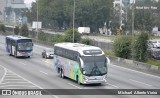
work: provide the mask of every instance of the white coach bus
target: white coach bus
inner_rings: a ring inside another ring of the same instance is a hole
[[[54,45],[54,67],[56,71],[62,78],[67,77],[76,81],[77,81],[78,84],[89,84],[102,83],[106,83],[107,81],[107,73],[108,71],[107,66],[109,59],[105,57],[105,55],[103,51],[98,47],[92,46],[87,45],[78,43],[58,43]]]

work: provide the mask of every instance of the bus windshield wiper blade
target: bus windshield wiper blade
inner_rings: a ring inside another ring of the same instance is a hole
[[[91,76],[93,71],[95,68],[96,67],[93,67],[89,75],[90,76]]]

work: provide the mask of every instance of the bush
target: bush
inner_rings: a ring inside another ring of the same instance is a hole
[[[24,26],[23,24],[20,30],[20,35],[23,36],[28,37],[29,35],[29,31],[27,25],[28,24],[24,24]]]
[[[149,39],[148,33],[147,33],[143,31],[138,35],[137,35],[133,43],[133,49],[132,47],[133,51],[132,49],[133,53],[133,56],[136,61],[145,62],[146,62],[148,58],[148,54],[147,47],[148,49],[148,44],[147,40]]]
[[[121,36],[117,36],[117,38],[115,38],[114,43],[114,49],[115,55],[122,58],[129,59],[131,56],[131,47],[132,37],[130,36],[123,35]]]
[[[73,29],[68,29],[65,33],[64,37],[64,41],[67,42],[73,42]],[[75,42],[80,42],[81,40],[81,34],[76,30],[74,30],[74,42],[77,43]]]
[[[5,32],[5,25],[4,24],[0,24],[0,31]]]
[[[108,56],[108,55],[111,56],[115,56],[115,53],[112,51],[104,50],[105,55]]]
[[[39,34],[38,35],[38,39],[42,41],[47,41],[47,34],[41,31],[42,32],[38,32]]]
[[[19,27],[17,25],[14,30],[15,35],[18,35],[19,33]]]
[[[48,39],[49,43],[54,43],[63,42],[64,41],[64,37],[61,35],[51,35],[47,37],[49,38]]]
[[[82,39],[81,41],[82,43],[87,45],[91,45],[91,42],[92,40],[88,38],[86,39]]]

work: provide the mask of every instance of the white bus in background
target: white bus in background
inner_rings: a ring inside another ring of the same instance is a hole
[[[77,81],[78,84],[89,84],[102,83],[106,83],[107,81],[107,75],[108,69],[107,67],[109,59],[105,57],[105,55],[103,51],[98,47],[92,46],[87,45],[78,43],[58,43],[54,45],[54,68],[56,71],[62,78],[67,77],[76,81]]]
[[[82,34],[89,34],[90,32],[90,27],[78,27],[78,32]]]

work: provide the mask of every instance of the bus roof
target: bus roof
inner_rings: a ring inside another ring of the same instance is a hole
[[[29,38],[17,35],[9,35],[5,37],[8,38],[15,40],[24,39],[32,39],[30,38]]]
[[[79,52],[81,54],[85,55],[84,51],[86,50],[98,50],[102,56],[103,53],[104,55],[104,53],[101,48],[94,46],[87,45],[79,43],[74,43],[66,42],[64,43],[58,43],[53,46],[55,46],[60,47],[71,50]],[[87,54],[87,51],[86,52]],[[96,52],[97,51],[95,51],[95,52]]]

